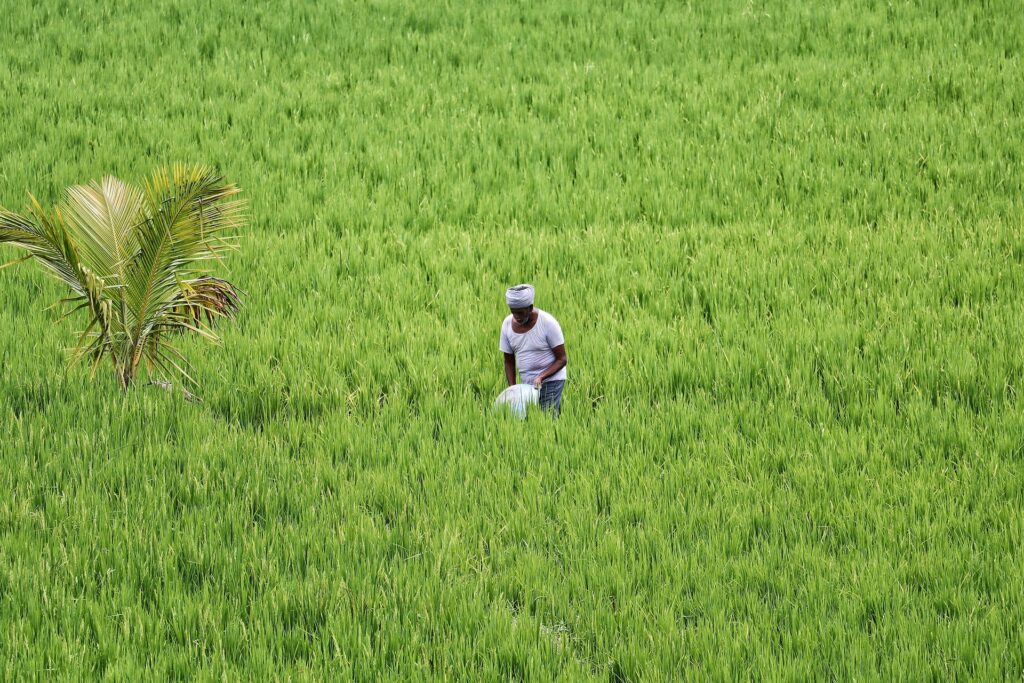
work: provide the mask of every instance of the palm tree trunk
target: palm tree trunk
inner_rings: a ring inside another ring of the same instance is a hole
[[[134,347],[126,354],[121,363],[116,363],[118,377],[122,390],[126,390],[134,384],[138,366],[138,360],[136,357],[136,351]]]
[[[141,343],[136,342],[132,347],[131,351],[128,355],[127,362],[124,369],[123,376],[123,387],[126,388],[134,383],[143,355],[143,347]]]

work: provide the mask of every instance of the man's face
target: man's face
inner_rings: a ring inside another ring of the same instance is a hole
[[[516,323],[524,326],[528,324],[532,315],[533,305],[523,308],[510,308],[510,311]]]

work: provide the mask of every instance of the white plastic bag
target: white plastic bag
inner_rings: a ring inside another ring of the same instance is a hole
[[[505,389],[497,398],[494,405],[495,409],[507,408],[512,415],[519,419],[525,419],[528,405],[536,405],[539,401],[539,390],[530,384],[516,384]]]

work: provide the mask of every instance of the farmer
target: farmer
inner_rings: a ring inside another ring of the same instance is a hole
[[[539,399],[540,407],[558,417],[566,375],[565,367],[567,363],[563,333],[557,320],[550,314],[534,307],[534,286],[522,283],[506,290],[506,302],[511,312],[502,323],[499,348],[504,354],[504,368],[509,387],[515,384],[517,368],[522,382],[531,384],[540,390]]]

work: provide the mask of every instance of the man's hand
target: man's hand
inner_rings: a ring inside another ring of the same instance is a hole
[[[542,383],[543,379],[539,376],[534,379],[533,384],[534,388],[538,390],[541,388]]]

